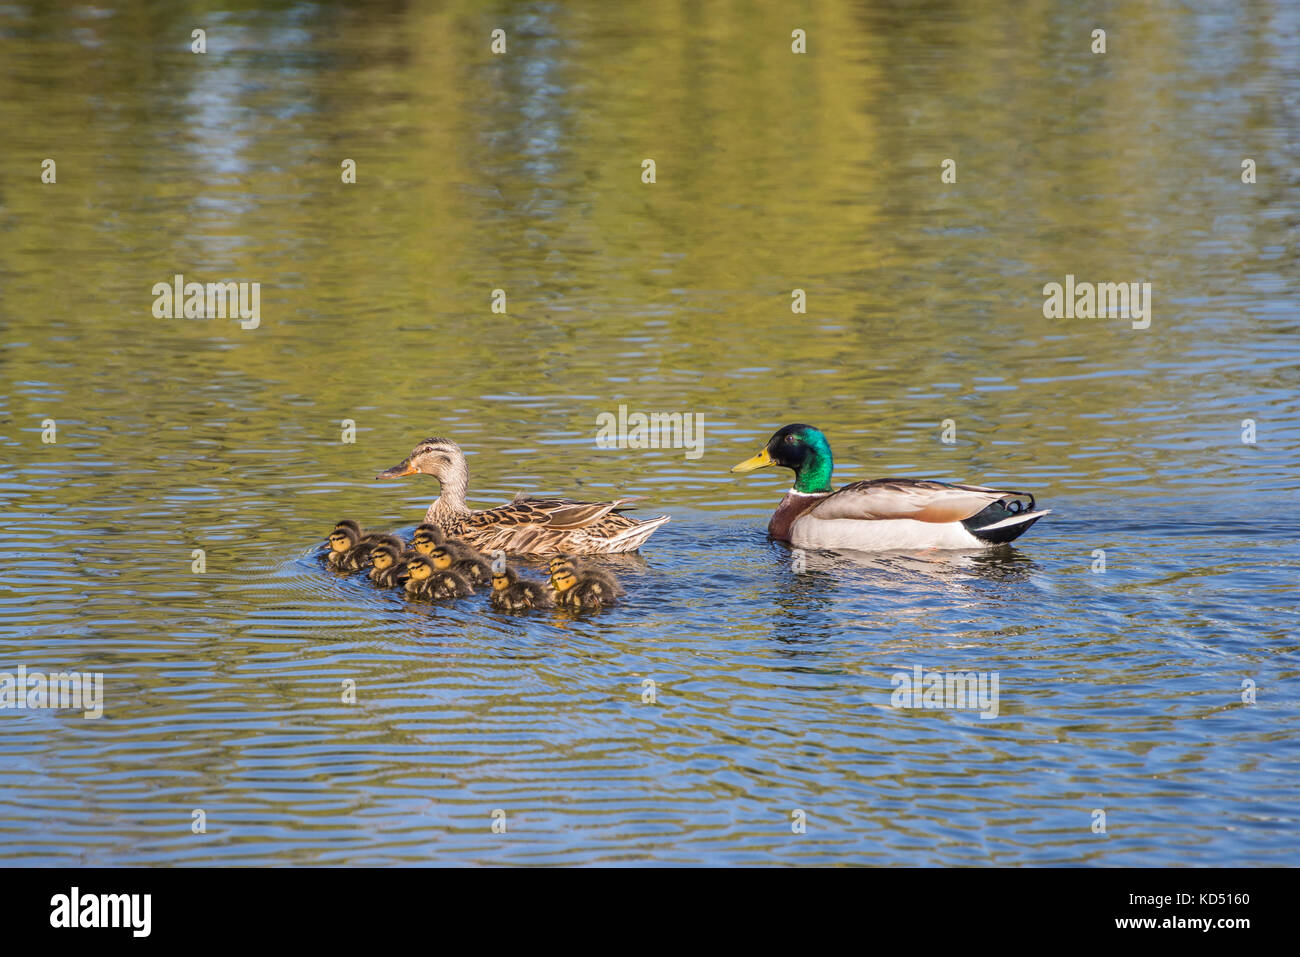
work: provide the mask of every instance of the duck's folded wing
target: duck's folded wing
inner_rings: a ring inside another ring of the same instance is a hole
[[[973,517],[995,502],[1002,502],[1010,513],[1033,509],[1034,499],[1029,493],[915,479],[879,479],[846,485],[805,513],[823,520],[840,519],[873,520],[907,519],[936,523],[962,522]]]
[[[499,525],[536,525],[558,530],[580,529],[597,523],[630,500],[624,499],[601,503],[580,502],[567,499],[541,499],[517,496],[515,500],[505,505],[478,513],[469,521],[478,526]]]

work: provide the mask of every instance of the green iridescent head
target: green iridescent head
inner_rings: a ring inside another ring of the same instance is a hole
[[[833,469],[833,458],[828,440],[818,428],[804,424],[790,424],[775,433],[761,452],[733,467],[731,472],[746,472],[774,465],[792,469],[795,474],[794,490],[805,493],[830,492],[830,482]]]

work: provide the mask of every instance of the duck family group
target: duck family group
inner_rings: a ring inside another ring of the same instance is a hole
[[[365,533],[357,522],[346,518],[335,526],[321,555],[326,565],[340,572],[365,571],[376,588],[402,588],[409,599],[448,602],[474,594],[475,586],[490,586],[491,605],[510,613],[557,606],[577,610],[600,610],[623,594],[617,582],[603,570],[581,563],[575,556],[635,552],[669,517],[640,521],[624,514],[632,500],[624,497],[598,503],[518,494],[511,502],[488,509],[472,509],[467,505],[468,464],[462,449],[448,438],[432,437],[420,442],[402,462],[375,477],[384,480],[425,473],[437,479],[441,489],[409,543],[393,534]],[[1050,510],[1036,510],[1033,493],[980,486],[913,479],[874,479],[832,489],[833,458],[828,438],[814,426],[796,423],[779,429],[760,452],[732,468],[737,473],[778,465],[794,472],[794,482],[767,524],[770,537],[796,548],[870,550],[983,548],[1011,543]],[[506,565],[506,555],[549,555],[549,578],[545,582],[530,580]]]
[[[491,560],[467,543],[447,536],[440,524],[426,522],[416,528],[409,543],[393,533],[366,533],[356,521],[346,518],[335,525],[320,556],[328,567],[342,573],[365,571],[370,582],[380,589],[402,589],[408,599],[438,602],[456,600],[475,594],[475,586],[490,586],[490,605],[506,613],[560,607],[578,611],[597,611],[613,603],[623,592],[614,578],[605,571],[582,564],[576,557],[561,554],[550,557],[548,581],[533,581],[507,565],[505,552],[497,551]]]

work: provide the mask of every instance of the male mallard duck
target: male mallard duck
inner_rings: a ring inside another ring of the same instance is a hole
[[[881,479],[852,483],[832,492],[830,481],[834,462],[829,443],[823,433],[810,425],[794,424],[778,429],[761,452],[731,468],[731,472],[746,472],[776,464],[794,470],[795,485],[786,493],[769,522],[769,535],[799,548],[870,550],[929,548],[974,548],[1013,541],[1050,510],[1034,511],[1035,498],[1029,493],[916,479]]]
[[[578,610],[599,610],[615,602],[617,594],[607,586],[606,576],[592,574],[590,570],[578,573],[571,565],[562,564],[552,573],[551,584],[555,591],[555,600],[558,605]]]
[[[426,555],[436,546],[441,545],[447,540],[440,525],[426,522],[418,526],[414,531],[411,546],[414,551]]]
[[[512,568],[504,567],[497,571],[493,571],[490,604],[501,611],[512,612],[534,609],[546,609],[554,606],[554,601],[543,584],[522,578]]]
[[[474,594],[473,584],[452,569],[438,570],[427,556],[417,555],[409,560],[406,566],[408,577],[404,587],[407,597],[436,601],[464,597]]]
[[[402,463],[379,474],[376,479],[391,479],[417,473],[431,474],[441,482],[440,496],[430,505],[424,521],[440,525],[444,533],[486,553],[501,550],[514,554],[548,554],[558,552],[582,554],[631,552],[637,550],[657,527],[670,520],[668,515],[642,522],[621,514],[630,498],[600,503],[587,503],[564,499],[535,499],[520,495],[508,504],[485,510],[471,510],[466,504],[468,469],[464,453],[454,442],[443,438],[429,438],[420,443]]]
[[[566,566],[576,575],[589,579],[599,581],[603,588],[616,597],[623,594],[623,590],[613,575],[602,569],[597,568],[568,555],[559,555],[553,557],[549,560],[548,567],[551,577],[550,586],[554,588],[553,580],[556,572],[561,568]]]
[[[371,569],[368,575],[371,582],[381,588],[395,588],[402,584],[406,576],[406,559],[403,550],[388,543],[381,543],[372,548],[370,554]]]
[[[434,547],[427,556],[439,571],[452,570],[461,575],[474,584],[488,583],[491,579],[493,572],[492,566],[484,557],[468,547],[457,547],[449,542]]]

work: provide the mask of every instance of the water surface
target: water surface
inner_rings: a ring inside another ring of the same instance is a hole
[[[1295,864],[1297,851],[1299,349],[1295,274],[1300,15],[1289,5],[1121,4],[1107,8],[1108,53],[1089,52],[1096,17],[1066,4],[957,4],[683,5],[295,3],[0,7],[0,669],[103,671],[107,702],[101,721],[67,711],[0,711],[0,859],[11,864]],[[477,599],[435,611],[320,570],[308,553],[338,517],[409,530],[435,493],[432,480],[372,481],[427,434],[450,435],[468,451],[475,505],[526,492],[645,496],[645,513],[673,515],[621,577],[627,602],[595,618],[499,617]],[[840,481],[897,474],[1030,488],[1054,513],[1001,554],[811,555],[802,574],[763,530],[789,475],[726,472],[787,421],[815,422],[831,437]],[[1155,315],[1146,331],[1121,320],[1045,320],[1041,288],[1068,275],[1096,282],[1151,282]],[[153,318],[151,287],[174,276],[261,282],[261,323]],[[891,674],[916,667],[998,673],[1000,714],[891,708]],[[704,416],[704,451],[597,449],[596,418],[621,406]],[[490,56],[488,36],[506,29],[508,55]],[[793,28],[808,31],[808,54],[790,53]],[[208,53],[188,51],[193,28],[207,30]],[[57,160],[57,183],[40,183],[42,159]],[[357,184],[339,181],[343,159],[356,160]],[[793,289],[806,290],[807,314],[791,314]]]

